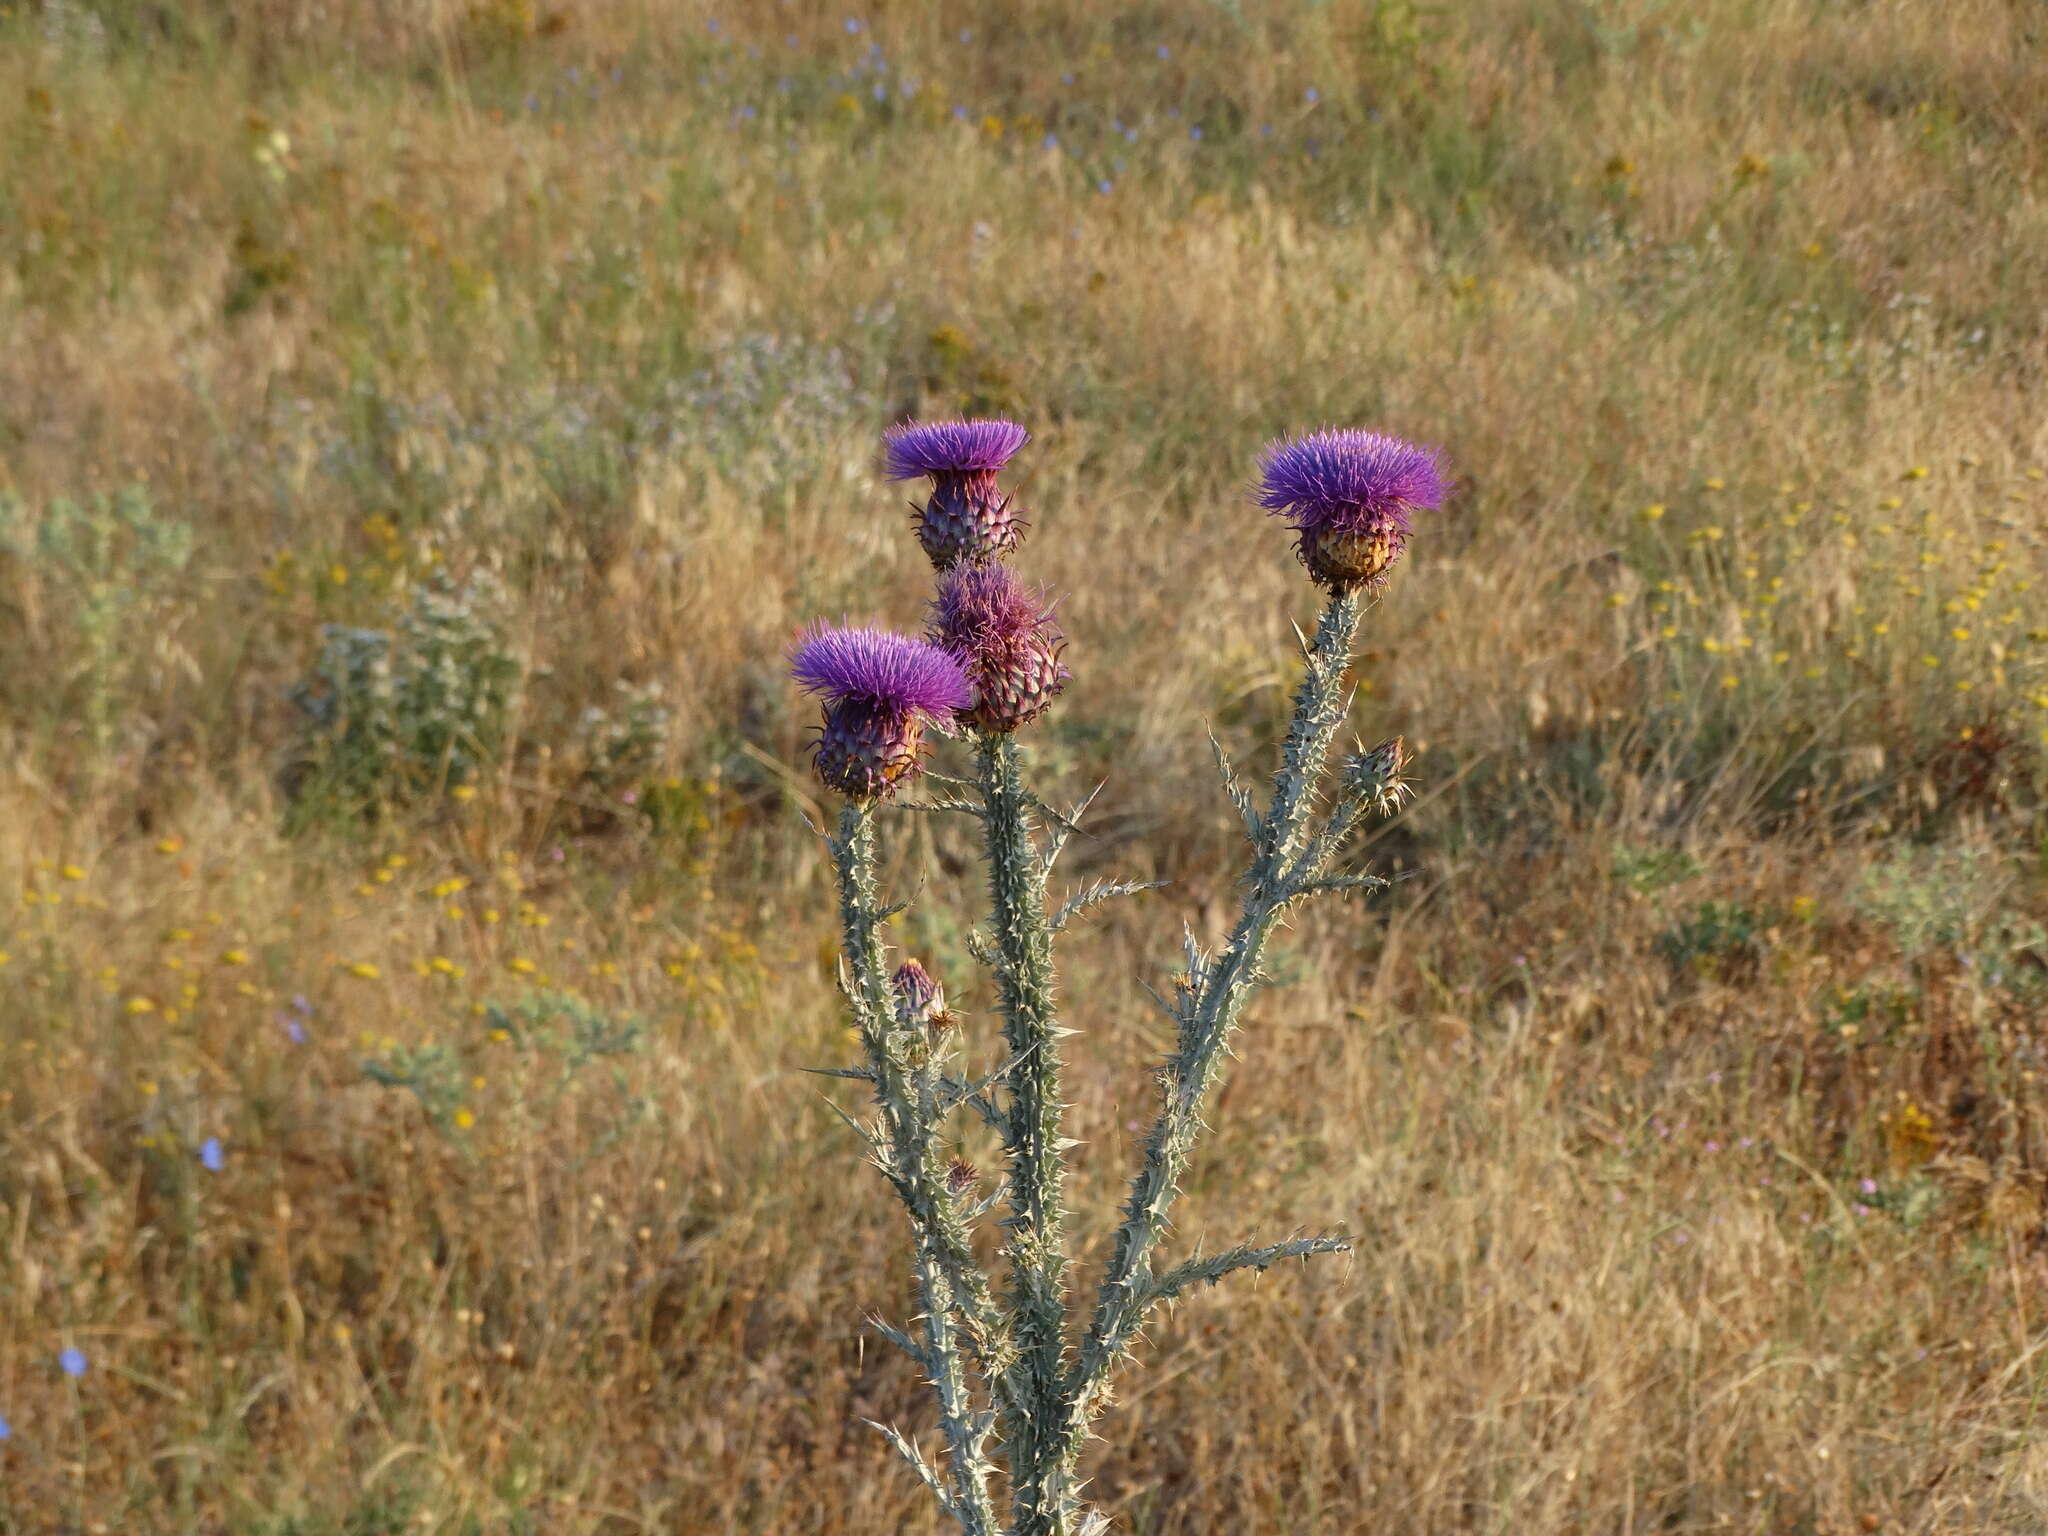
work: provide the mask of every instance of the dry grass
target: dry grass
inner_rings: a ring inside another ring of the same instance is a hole
[[[841,1056],[820,853],[801,831],[803,726],[777,654],[811,615],[915,621],[928,573],[871,458],[877,428],[906,411],[1004,410],[1029,423],[1027,571],[1060,592],[1077,680],[1033,748],[1070,792],[1110,779],[1076,868],[1175,882],[1068,941],[1082,1199],[1099,1232],[1129,1163],[1155,1030],[1134,980],[1166,971],[1175,919],[1222,923],[1233,854],[1199,726],[1254,762],[1279,728],[1309,589],[1242,489],[1264,439],[1331,420],[1444,442],[1466,481],[1371,621],[1361,714],[1424,745],[1425,799],[1373,851],[1412,879],[1300,928],[1252,1025],[1181,1225],[1186,1243],[1342,1221],[1362,1238],[1357,1259],[1204,1295],[1156,1336],[1095,1458],[1096,1491],[1128,1531],[2038,1531],[2048,1520],[2041,1396],[2044,789],[2048,71],[2028,4],[1520,2],[1458,15],[1404,5],[896,8],[863,19],[805,5],[161,3],[13,7],[0,29],[0,730],[0,877],[22,902],[0,937],[0,1530],[294,1533],[932,1530],[922,1499],[859,1417],[924,1421],[918,1383],[858,1322],[907,1304],[895,1214],[797,1067]],[[536,668],[476,795],[414,794],[368,820],[285,794],[294,709],[323,621],[382,626],[437,567],[501,577],[509,642]],[[971,846],[920,822],[893,845],[909,946],[986,1020],[954,914],[979,906]],[[620,680],[664,685],[675,725],[655,771],[595,788],[575,721]],[[569,1071],[571,1029],[528,1034],[520,1003],[569,993],[644,1036]],[[151,513],[96,543],[71,503],[141,485]]]

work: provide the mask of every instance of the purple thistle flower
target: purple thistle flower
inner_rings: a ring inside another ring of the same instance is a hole
[[[907,959],[895,972],[892,979],[900,1013],[905,1023],[922,1023],[946,1012],[943,988],[916,959]]]
[[[815,768],[825,785],[856,799],[886,798],[919,770],[926,723],[945,731],[951,715],[972,705],[973,693],[957,660],[932,644],[878,628],[835,627],[818,624],[803,632],[791,657],[792,677],[808,691],[824,695],[827,701],[822,731],[814,752]]]
[[[1442,454],[1378,432],[1333,429],[1270,445],[1263,457],[1259,505],[1285,518],[1298,535],[1297,552],[1314,580],[1337,593],[1381,586],[1412,533],[1412,511],[1439,507],[1450,489]]]
[[[893,481],[929,476],[935,489],[925,506],[917,509],[918,540],[938,570],[1000,558],[1016,547],[1025,524],[997,488],[997,474],[1030,438],[1025,428],[1002,419],[971,419],[927,423],[903,422],[884,433],[885,472]]]
[[[944,574],[930,609],[930,639],[959,660],[977,694],[972,708],[964,713],[971,723],[993,734],[1009,734],[1047,710],[1070,675],[1060,660],[1066,643],[1041,595],[1026,590],[1005,565],[962,566]]]

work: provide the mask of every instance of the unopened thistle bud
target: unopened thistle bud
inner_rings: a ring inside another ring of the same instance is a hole
[[[792,677],[807,690],[825,696],[825,716],[814,752],[815,769],[826,786],[859,801],[888,797],[918,773],[926,749],[923,733],[926,724],[947,732],[952,714],[970,707],[974,696],[957,660],[934,645],[883,629],[814,626],[803,633],[792,655]]]
[[[1438,508],[1450,490],[1440,453],[1383,434],[1354,430],[1326,430],[1270,446],[1263,459],[1259,505],[1285,518],[1297,534],[1297,553],[1313,579],[1335,594],[1381,587],[1413,532],[1412,512]]]
[[[1413,798],[1413,790],[1404,773],[1411,760],[1401,737],[1396,736],[1380,743],[1368,751],[1361,750],[1345,760],[1342,772],[1343,785],[1351,795],[1378,815],[1395,815],[1406,801]]]
[[[899,1017],[905,1023],[928,1023],[946,1011],[943,987],[914,959],[908,959],[900,966],[892,977]]]
[[[1018,545],[1025,523],[997,485],[997,474],[1030,436],[1022,426],[1004,420],[974,419],[927,423],[904,422],[884,433],[885,469],[891,480],[930,477],[934,490],[925,504],[915,510],[918,541],[938,571],[1000,559]]]
[[[978,1185],[980,1175],[974,1164],[964,1158],[954,1158],[947,1171],[946,1184],[949,1193],[957,1197],[966,1195]]]
[[[993,734],[1010,734],[1048,709],[1070,675],[1061,660],[1066,644],[1041,596],[1027,591],[1002,564],[957,568],[943,575],[930,610],[929,638],[959,661],[977,697],[964,718]]]

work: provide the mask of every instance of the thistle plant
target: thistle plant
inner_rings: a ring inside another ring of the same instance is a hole
[[[1400,737],[1331,761],[1350,702],[1344,680],[1361,617],[1413,536],[1413,514],[1440,506],[1448,486],[1438,454],[1374,432],[1326,431],[1274,445],[1264,457],[1258,503],[1295,529],[1299,559],[1328,596],[1304,660],[1279,764],[1263,797],[1244,785],[1212,739],[1218,770],[1249,847],[1236,925],[1215,951],[1184,933],[1181,972],[1159,1002],[1175,1037],[1154,1075],[1160,1099],[1091,1302],[1074,1296],[1066,1222],[1063,1058],[1053,941],[1081,911],[1148,885],[1099,880],[1048,910],[1048,881],[1087,804],[1058,813],[1027,786],[1022,731],[1053,706],[1069,676],[1049,604],[1003,565],[1022,529],[998,476],[1029,434],[1008,421],[959,421],[892,427],[883,446],[889,474],[934,482],[916,534],[939,574],[923,640],[872,629],[811,629],[798,639],[792,673],[826,702],[813,762],[822,782],[846,800],[827,845],[835,868],[843,939],[841,978],[864,1058],[827,1074],[868,1084],[874,1113],[849,1121],[908,1213],[919,1311],[914,1327],[875,1325],[919,1366],[936,1396],[944,1456],[935,1464],[908,1433],[879,1425],[961,1529],[973,1536],[1096,1536],[1108,1520],[1082,1503],[1081,1452],[1143,1327],[1160,1307],[1236,1271],[1350,1249],[1340,1235],[1297,1236],[1169,1262],[1161,1253],[1176,1199],[1276,926],[1316,894],[1370,892],[1384,881],[1340,868],[1355,833],[1371,818],[1395,815],[1411,794]],[[1001,1064],[977,1079],[963,1069],[965,1027],[946,1005],[944,985],[912,957],[892,965],[883,925],[900,910],[880,892],[876,843],[884,816],[906,810],[963,814],[977,824],[987,875],[988,909],[974,953],[992,971],[1002,1024]],[[927,769],[929,728],[972,738],[972,794],[913,803],[900,798]],[[1002,1150],[985,1194],[982,1171],[947,1149],[966,1114],[993,1130]],[[973,1235],[1002,1210],[1000,1275],[982,1265]]]

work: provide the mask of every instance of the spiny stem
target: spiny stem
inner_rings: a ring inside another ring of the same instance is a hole
[[[1075,1463],[1111,1371],[1138,1329],[1157,1293],[1151,1262],[1202,1124],[1201,1111],[1220,1075],[1224,1051],[1259,971],[1270,932],[1310,871],[1307,840],[1316,794],[1343,712],[1343,678],[1363,607],[1355,594],[1339,594],[1329,599],[1310,645],[1268,811],[1259,818],[1259,836],[1239,920],[1222,953],[1193,973],[1177,1008],[1179,1046],[1162,1076],[1163,1102],[1149,1134],[1081,1352],[1065,1384],[1060,1453],[1069,1467]]]
[[[844,946],[853,981],[851,1000],[856,1024],[873,1074],[888,1175],[911,1217],[925,1347],[918,1353],[938,1398],[950,1469],[945,1502],[968,1536],[1000,1536],[1000,1526],[987,1485],[993,1470],[983,1451],[988,1425],[971,1402],[956,1322],[961,1312],[992,1311],[983,1288],[978,1296],[974,1281],[979,1278],[943,1184],[933,1145],[935,1118],[930,1112],[929,1088],[912,1081],[929,1075],[928,1069],[909,1066],[891,1032],[893,1012],[876,879],[874,812],[872,804],[848,804],[831,845],[836,870]],[[899,1448],[920,1466],[908,1442],[898,1437]]]
[[[1019,1358],[1011,1373],[1010,1408],[1004,1427],[1011,1462],[1012,1510],[1017,1536],[1061,1536],[1071,1498],[1065,1488],[1066,1459],[1052,1430],[1060,1418],[1066,1365],[1065,1247],[1060,1140],[1063,1111],[1050,933],[1044,906],[1044,865],[1034,844],[1030,804],[1020,777],[1020,750],[1007,735],[983,734],[977,756],[989,877],[997,978],[1006,1044],[1018,1063],[1009,1076],[1006,1155],[1011,1169],[1009,1239],[1011,1306]]]

